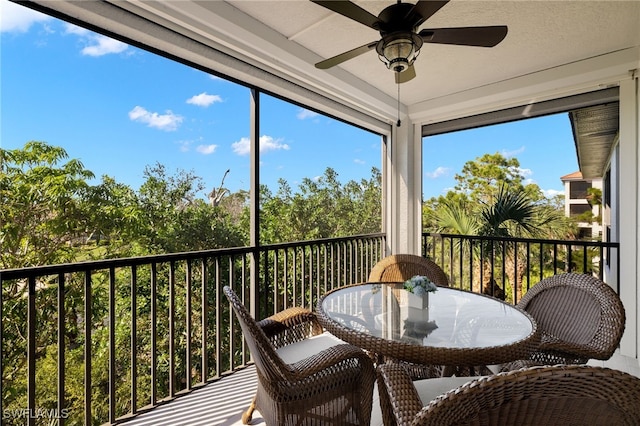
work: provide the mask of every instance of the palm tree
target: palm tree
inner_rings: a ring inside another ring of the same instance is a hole
[[[448,232],[460,234],[506,238],[515,237],[547,237],[567,229],[563,214],[533,200],[525,191],[511,191],[503,183],[490,203],[472,203],[464,198],[454,198],[446,200],[436,210],[434,220],[440,232]],[[474,258],[478,259],[473,276],[481,275],[483,292],[504,298],[504,283],[501,289],[495,282],[494,267],[497,256],[502,256],[506,276],[513,279],[512,283],[517,283],[517,293],[522,294],[522,279],[526,270],[526,262],[517,262],[519,251],[516,244],[505,244],[502,250],[496,250],[494,240],[484,241],[480,245],[456,248],[461,253],[473,253]],[[478,285],[471,283],[471,290],[479,291]]]

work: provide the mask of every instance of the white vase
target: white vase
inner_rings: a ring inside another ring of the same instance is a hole
[[[429,294],[428,292],[423,295],[416,295],[412,293],[408,293],[408,320],[418,322],[429,321]]]

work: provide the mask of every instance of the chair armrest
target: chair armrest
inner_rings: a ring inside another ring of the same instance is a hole
[[[372,376],[374,375],[373,363],[369,355],[359,348],[350,344],[338,344],[319,352],[293,364],[288,365],[298,381],[299,380],[318,373],[328,368],[333,368],[344,361],[355,359],[360,360],[359,365],[364,365],[367,370],[369,370]],[[353,363],[345,363],[343,370],[354,369]]]
[[[323,330],[319,322],[315,313],[307,309],[298,307],[291,307],[257,322],[257,324],[264,332],[277,349],[288,344],[303,340],[311,336],[321,334]]]
[[[383,417],[398,424],[410,424],[418,412],[423,408],[423,404],[410,376],[401,364],[391,363],[387,363],[379,366],[377,376],[381,407]]]

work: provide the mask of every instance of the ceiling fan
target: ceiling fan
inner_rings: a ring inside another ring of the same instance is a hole
[[[419,26],[444,6],[450,0],[420,0],[415,4],[398,2],[386,7],[377,17],[349,0],[311,0],[312,2],[376,30],[380,32],[381,40],[371,42],[315,64],[318,69],[327,69],[365,53],[375,48],[380,58],[395,74],[396,83],[403,83],[413,79],[416,75],[413,64],[418,55],[423,43],[431,43],[489,47],[493,47],[502,41],[507,33],[507,26],[491,26],[424,29],[417,32]]]

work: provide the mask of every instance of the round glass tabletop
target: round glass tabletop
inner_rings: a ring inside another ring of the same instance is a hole
[[[405,290],[402,283],[369,283],[332,290],[319,301],[318,309],[321,319],[329,330],[345,341],[376,352],[394,352],[398,347],[419,346],[424,348],[424,357],[437,356],[448,351],[462,355],[464,351],[475,351],[474,355],[486,352],[489,358],[512,358],[517,359],[531,349],[537,335],[535,322],[527,313],[514,306],[491,297],[458,289],[439,287],[437,291],[418,296]],[[494,359],[488,363],[505,362]],[[503,357],[499,348],[505,348]]]

